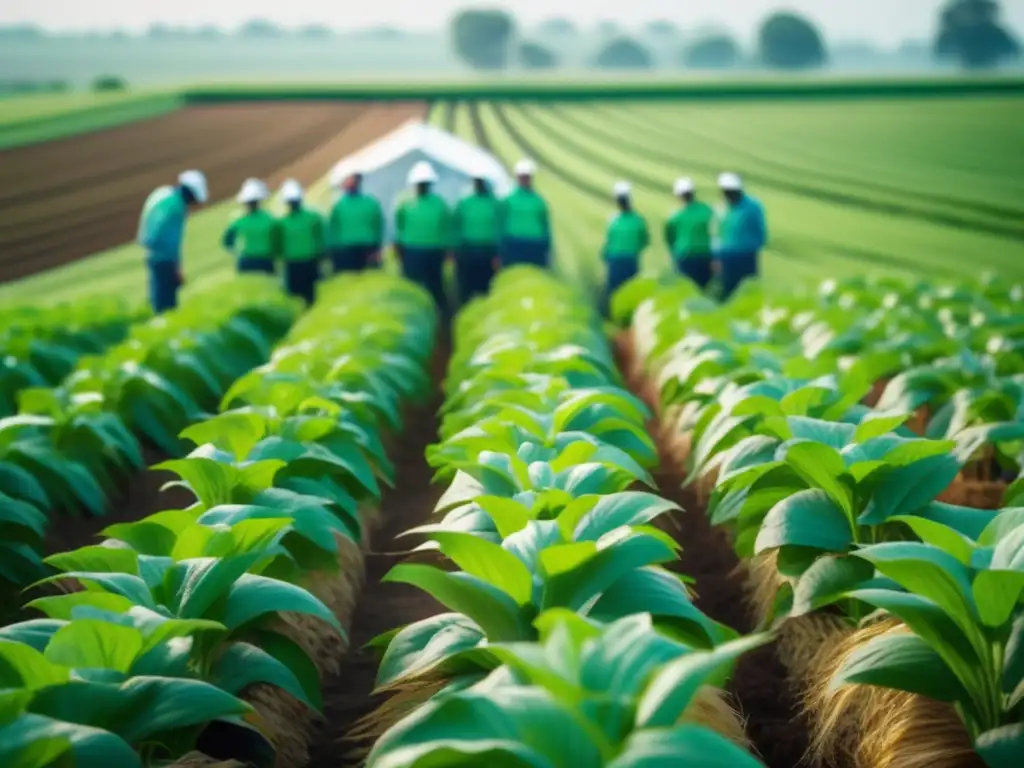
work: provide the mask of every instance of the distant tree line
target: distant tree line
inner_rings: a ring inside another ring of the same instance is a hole
[[[468,8],[456,14],[451,23],[451,43],[456,54],[472,68],[493,70],[516,66],[532,69],[554,69],[564,63],[558,49],[582,32],[569,18],[554,17],[536,26],[533,40],[520,34],[514,16],[500,8]],[[730,34],[723,32],[703,33],[686,42],[676,54],[679,66],[700,69],[731,68],[747,62],[778,70],[803,70],[824,67],[831,57],[822,32],[810,19],[792,12],[777,12],[764,19],[757,31],[755,50],[748,55]],[[939,13],[939,31],[931,49],[935,58],[973,69],[992,67],[1021,55],[1021,44],[1001,20],[999,0],[949,0]],[[588,62],[595,67],[611,69],[645,69],[655,66],[656,58],[650,42],[662,47],[680,35],[680,30],[672,21],[662,19],[646,23],[640,35],[631,35],[613,21],[599,21],[596,30],[600,39]],[[917,51],[917,43],[906,43],[904,52]]]

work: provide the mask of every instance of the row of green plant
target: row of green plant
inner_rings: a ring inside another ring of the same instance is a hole
[[[172,312],[132,327],[126,340],[97,354],[80,358],[72,371],[56,388],[30,387],[18,392],[19,413],[0,420],[0,592],[24,586],[46,574],[40,556],[50,514],[102,516],[129,475],[145,467],[143,445],[148,443],[167,455],[182,455],[186,446],[177,433],[204,414],[213,411],[233,381],[267,359],[273,344],[285,333],[299,313],[296,304],[268,282],[258,279],[231,284],[231,292],[200,295]]]
[[[339,665],[354,592],[361,580],[363,527],[380,498],[380,484],[395,481],[382,446],[386,435],[400,426],[400,405],[423,394],[434,331],[434,309],[426,293],[391,276],[376,274],[323,287],[321,303],[302,318],[266,364],[238,380],[222,397],[220,411],[186,429],[181,437],[197,446],[185,457],[163,463],[195,497],[193,505],[107,528],[105,542],[46,558],[59,573],[45,580],[63,587],[63,593],[38,598],[27,605],[46,616],[0,629],[0,763],[9,768],[183,765],[198,752],[257,766],[304,766],[312,714],[322,707],[320,685],[323,674]]]
[[[489,297],[468,305],[457,319],[439,443],[429,449],[428,460],[448,486],[431,521],[406,534],[426,538],[410,560],[395,567],[385,580],[413,585],[432,596],[448,611],[389,633],[374,641],[384,652],[377,680],[379,691],[398,694],[368,720],[366,733],[381,733],[366,763],[370,768],[457,765],[637,767],[689,763],[705,766],[754,766],[741,721],[721,690],[738,656],[768,641],[766,634],[743,638],[704,615],[691,601],[686,578],[672,571],[680,545],[654,524],[679,507],[650,491],[657,452],[645,430],[648,408],[624,388],[598,318],[587,302],[545,273],[522,267],[502,272]]]
[[[626,345],[643,363],[643,374],[669,428],[665,438],[678,445],[690,483],[713,488],[707,510],[713,524],[729,531],[739,556],[752,564],[754,601],[766,623],[778,626],[820,613],[844,618],[849,632],[858,627],[864,642],[853,641],[839,664],[823,664],[832,679],[808,685],[811,708],[849,707],[846,711],[870,719],[867,693],[858,703],[838,691],[844,686],[878,686],[951,704],[979,758],[990,768],[1015,766],[1024,750],[1024,517],[1022,509],[985,510],[943,502],[965,468],[996,455],[1003,468],[1019,474],[1024,445],[1024,418],[1020,406],[1024,320],[1019,298],[992,282],[955,289],[862,282],[824,284],[818,295],[764,301],[753,288],[726,307],[707,303],[689,283],[639,280],[615,297],[619,316],[634,320]],[[859,735],[858,766],[916,766],[884,727]],[[1009,503],[1020,499],[1020,481],[1001,486]],[[843,734],[818,733],[818,744],[837,746]],[[819,722],[839,730],[840,719],[819,710]],[[923,750],[931,760],[944,750]],[[835,648],[810,649],[828,656]]]
[[[4,309],[0,314],[0,418],[16,414],[18,393],[24,389],[56,386],[68,376],[83,356],[99,354],[125,338],[131,325],[142,320],[147,314],[144,309],[130,307],[118,299],[104,298],[91,298],[86,300],[49,307],[18,306]]]

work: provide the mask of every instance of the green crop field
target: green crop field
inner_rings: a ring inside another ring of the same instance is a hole
[[[0,127],[11,142],[0,191],[0,265],[11,277],[0,290],[0,764],[5,768],[465,768],[472,765],[557,768],[907,768],[1018,768],[1024,745],[1024,227],[1024,95],[1013,81],[692,84],[622,81],[616,87],[526,83],[299,90],[212,88],[136,97],[9,99]],[[239,275],[221,237],[237,206],[232,197],[257,163],[272,188],[299,178],[311,207],[326,208],[332,164],[395,127],[424,118],[512,164],[529,156],[553,217],[556,269],[503,268],[486,293],[462,304],[449,327],[432,294],[386,267],[322,279],[311,306],[283,292],[278,277]],[[767,208],[769,235],[762,276],[719,302],[674,271],[662,237],[675,177],[692,176],[701,196],[717,205],[716,176],[735,170]],[[212,202],[187,221],[181,305],[155,317],[146,305],[145,253],[131,241],[145,194],[193,163],[209,171]],[[638,276],[615,293],[606,317],[593,301],[604,279],[600,253],[616,180],[628,180],[655,236]]]
[[[675,204],[669,192],[674,177],[693,176],[705,198],[718,203],[713,179],[722,170],[737,170],[767,207],[771,239],[763,264],[768,286],[783,289],[811,280],[865,273],[891,274],[903,277],[972,275],[986,269],[1015,280],[1024,274],[1024,138],[1019,129],[1024,113],[1024,97],[1011,93],[910,98],[797,98],[784,93],[811,85],[765,81],[753,84],[774,94],[771,99],[710,100],[708,83],[692,83],[686,95],[672,100],[661,91],[648,99],[437,99],[429,119],[493,150],[508,167],[521,156],[532,156],[542,169],[538,184],[551,203],[557,234],[558,265],[570,278],[593,288],[602,280],[598,254],[610,207],[610,188],[618,178],[633,182],[638,207],[658,234]],[[140,290],[139,250],[128,246],[0,288],[0,297],[62,299],[85,294],[95,285],[104,290]],[[197,214],[188,233],[187,260],[197,280],[226,278],[229,267],[215,242],[232,208],[228,203]],[[103,109],[166,109],[170,95],[112,103]],[[33,112],[17,99],[13,110],[45,121],[60,99],[45,97]],[[666,269],[669,259],[659,236],[643,261],[650,270]],[[204,102],[222,92],[210,88],[186,92],[182,98]],[[275,95],[277,90],[235,87],[230,94]],[[86,100],[70,122],[96,114]],[[966,81],[1005,90],[1011,81]],[[396,84],[382,91],[388,98],[405,96]],[[309,87],[292,95],[327,94]],[[552,80],[548,88],[567,87]]]

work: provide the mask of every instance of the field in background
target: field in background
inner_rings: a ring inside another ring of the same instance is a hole
[[[878,271],[905,277],[975,275],[985,268],[1014,279],[1024,276],[1024,142],[1018,127],[1024,115],[1023,81],[1005,78],[862,80],[760,78],[724,81],[632,80],[624,77],[613,84],[552,79],[527,81],[367,82],[338,87],[208,86],[181,92],[185,103],[266,100],[263,108],[283,117],[312,107],[277,100],[333,99],[435,97],[430,120],[492,150],[509,166],[521,156],[533,156],[542,168],[538,182],[554,211],[559,267],[574,281],[594,288],[603,280],[598,254],[611,207],[610,186],[621,177],[633,182],[639,209],[648,217],[656,238],[645,265],[653,269],[668,267],[668,256],[659,232],[675,204],[669,192],[674,177],[693,175],[706,198],[718,202],[713,179],[722,169],[738,170],[767,207],[772,238],[764,263],[768,284],[785,289],[806,280]],[[138,290],[142,284],[141,253],[131,245],[1,288],[0,298],[51,299],[80,295],[92,289]],[[232,148],[232,173],[217,170],[221,149],[176,155],[172,164],[204,166],[221,198],[230,194],[245,175],[283,176],[282,161],[270,161],[270,136],[239,136],[249,149]],[[233,206],[229,202],[196,215],[188,231],[187,273],[196,279],[220,278],[230,273],[229,257],[219,249],[219,237]],[[307,184],[321,177],[353,145],[339,116],[334,142],[325,144],[294,142]],[[148,181],[123,199],[123,222],[110,229],[111,245],[130,240]],[[32,257],[36,268],[88,252],[80,247],[74,254],[41,224],[36,234],[49,244]],[[59,98],[41,97],[41,122],[69,122],[75,111],[94,109],[88,100],[67,103],[71,113],[58,113]],[[83,189],[68,196],[80,199],[82,227],[97,217],[83,211],[92,205]],[[122,129],[139,132],[177,118],[171,115]],[[54,216],[52,231],[71,227],[62,216]],[[61,144],[35,146],[42,159]],[[117,130],[93,134],[99,144]],[[112,178],[121,173],[108,162],[105,173]],[[403,110],[381,124],[396,125]],[[362,144],[380,132],[369,130]]]
[[[632,181],[638,208],[647,215],[658,240],[645,259],[649,268],[667,267],[668,255],[659,234],[674,205],[669,191],[674,177],[692,175],[706,197],[718,201],[713,178],[724,169],[738,170],[768,209],[771,240],[764,270],[770,284],[785,288],[803,279],[821,279],[865,272],[885,272],[908,278],[976,275],[987,269],[1014,279],[1024,276],[1024,140],[1016,126],[1024,116],[1024,99],[994,99],[833,104],[794,103],[698,105],[661,103],[538,105],[486,103],[452,104],[444,121],[463,136],[494,150],[508,166],[522,155],[535,158],[543,170],[538,182],[554,209],[561,262],[567,272],[592,285],[601,279],[597,256],[611,207],[610,190],[616,179]]]
[[[134,238],[139,212],[147,194],[159,184],[172,183],[177,173],[189,166],[204,168],[210,180],[212,205],[190,218],[186,233],[186,276],[203,284],[228,278],[234,270],[230,257],[220,247],[220,237],[235,208],[233,196],[246,176],[261,176],[274,185],[291,176],[312,187],[312,200],[325,191],[324,183],[316,184],[335,161],[409,119],[425,113],[424,104],[396,103],[379,105],[315,104],[306,109],[265,105],[192,108],[164,118],[55,143],[36,145],[9,154],[15,162],[3,165],[3,173],[30,175],[36,194],[4,200],[5,217],[0,229],[0,267],[9,277],[45,268],[59,260],[71,264],[0,286],[0,301],[48,302],[70,299],[98,292],[114,292],[143,297],[145,282],[142,250],[130,242]],[[61,151],[79,158],[74,162],[57,157]],[[31,173],[27,170],[34,154],[39,160]],[[122,131],[125,135],[117,142],[110,139]]]

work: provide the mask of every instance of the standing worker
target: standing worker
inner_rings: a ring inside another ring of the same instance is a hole
[[[697,199],[694,182],[688,178],[680,178],[675,183],[673,192],[681,202],[681,207],[670,217],[665,226],[665,238],[668,249],[679,271],[703,289],[707,287],[712,275],[712,243],[711,228],[715,217],[714,210],[707,204]]]
[[[262,273],[271,275],[275,274],[275,261],[280,249],[280,232],[279,225],[275,217],[261,207],[261,203],[269,197],[269,192],[265,183],[257,179],[250,178],[244,182],[238,196],[238,202],[245,206],[245,211],[237,215],[229,225],[223,236],[223,245],[228,251],[237,254],[237,269],[239,273]]]
[[[454,215],[454,226],[457,243],[456,264],[456,277],[460,301],[465,302],[476,296],[486,294],[489,290],[499,258],[499,247],[501,227],[500,203],[493,193],[485,175],[481,174],[473,176],[473,190],[458,203]]]
[[[611,298],[615,291],[626,282],[636,276],[639,270],[640,257],[649,244],[650,240],[648,226],[644,218],[633,209],[631,184],[623,180],[614,184],[613,195],[618,211],[613,216],[608,227],[606,238],[602,253],[607,269],[606,287],[604,301],[604,308],[606,315],[610,309]]]
[[[284,277],[286,290],[289,294],[303,298],[308,306],[314,302],[317,282],[320,276],[320,263],[326,252],[326,236],[324,219],[320,214],[304,206],[304,190],[298,181],[291,179],[282,184],[281,195],[289,209],[279,221],[281,244],[281,253],[284,263]]]
[[[362,271],[372,264],[378,264],[384,233],[384,218],[379,200],[362,192],[363,175],[357,171],[346,180],[342,193],[330,212],[328,223],[328,238],[334,273]]]
[[[149,296],[154,314],[159,314],[176,307],[178,292],[184,281],[181,265],[181,254],[186,220],[189,209],[207,202],[208,198],[207,180],[203,173],[197,170],[189,170],[180,174],[176,186],[161,186],[148,196],[141,214],[137,240],[146,250],[146,264],[149,275]]]
[[[762,204],[744,191],[742,180],[736,173],[722,173],[718,180],[719,186],[725,198],[727,207],[720,224],[720,242],[715,255],[714,268],[721,276],[723,300],[728,299],[744,279],[758,276],[758,255],[767,243],[767,229],[764,210]]]
[[[533,183],[536,167],[532,160],[525,159],[518,162],[514,169],[517,182],[516,187],[503,201],[501,210],[502,218],[502,246],[501,261],[504,266],[519,264],[530,264],[542,267],[548,267],[551,245],[551,238],[548,207],[542,197],[535,191]]]
[[[452,215],[445,200],[433,191],[433,185],[439,180],[434,167],[427,161],[418,161],[408,175],[408,184],[414,189],[414,196],[402,202],[396,213],[395,225],[396,231],[395,239],[404,277],[425,287],[434,299],[444,321],[449,319],[449,307],[444,288],[443,275],[444,265],[453,243],[453,226]]]

